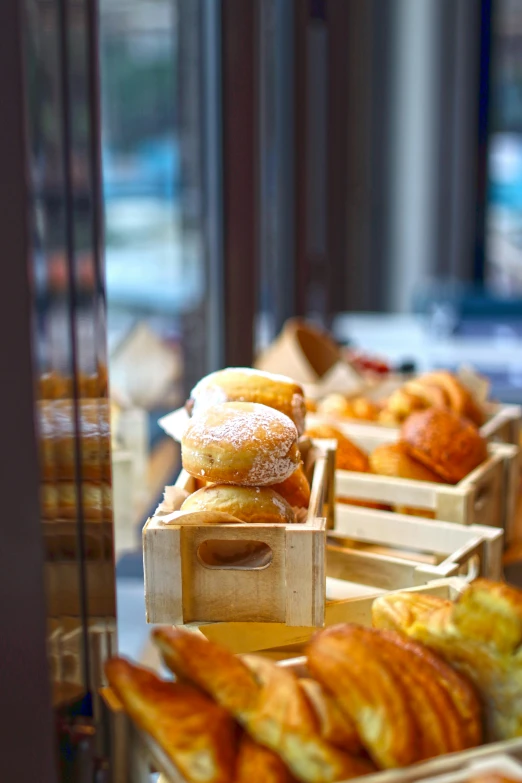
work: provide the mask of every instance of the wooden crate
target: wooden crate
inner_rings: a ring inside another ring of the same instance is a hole
[[[497,580],[502,578],[503,532],[497,528],[475,525],[463,526],[398,514],[340,505],[337,510],[336,529],[329,533],[327,551],[327,576],[383,589],[394,590],[423,584],[436,579],[462,575],[469,579],[483,577]]]
[[[488,419],[480,429],[481,433],[489,442],[511,444],[519,447],[522,424],[522,406],[491,403],[487,405],[488,413]],[[381,424],[375,422],[352,419],[346,419],[320,414],[307,414],[307,425],[311,427],[323,423],[336,427],[342,431],[349,437],[356,439],[361,438],[369,438],[380,443],[394,443],[400,438],[400,427]]]
[[[480,770],[510,773],[506,776],[513,779],[522,779],[520,768],[516,761],[522,759],[522,738],[487,744],[471,750],[447,755],[403,769],[385,771],[365,776],[363,781],[372,783],[465,783]],[[161,772],[161,783],[187,783],[166,755],[150,737],[137,729],[124,712],[118,699],[110,689],[104,689],[103,696],[108,713],[111,741],[112,783],[149,783],[151,772]],[[371,608],[375,595],[368,598],[340,602],[335,617],[331,617],[332,622],[353,622],[365,625],[371,625]],[[460,593],[463,587],[462,579],[445,579],[420,588],[415,588],[415,592],[422,592],[454,600]],[[306,673],[306,658],[294,658],[279,663],[301,675]]]
[[[433,511],[438,520],[468,525],[475,524],[502,528],[506,535],[506,544],[510,544],[519,483],[519,468],[520,448],[514,445],[489,443],[489,458],[456,485],[443,484],[339,470],[335,474],[336,496],[387,503],[392,505],[419,508]],[[368,453],[388,440],[372,433],[352,435],[353,440]],[[336,511],[342,504],[336,504]]]
[[[225,524],[219,525],[181,524],[179,515],[156,516],[148,520],[143,531],[146,617],[148,623],[194,624],[235,620],[285,624],[291,626],[322,626],[324,622],[325,598],[325,540],[328,515],[333,513],[334,450],[324,441],[316,444],[310,503],[306,523],[289,525],[267,524]],[[201,562],[200,546],[207,541],[232,543],[255,542],[268,548],[269,563],[252,560],[239,566],[210,566]],[[195,489],[195,480],[183,470],[176,486],[190,493]]]

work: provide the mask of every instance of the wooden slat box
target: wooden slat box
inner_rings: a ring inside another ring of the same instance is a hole
[[[148,623],[195,624],[206,622],[236,621],[282,623],[292,626],[322,626],[324,622],[325,600],[325,540],[328,515],[333,511],[334,452],[326,440],[315,445],[311,497],[306,523],[285,525],[257,523],[253,524],[181,525],[179,515],[155,516],[147,521],[143,533],[146,617]],[[268,564],[255,559],[236,566],[211,566],[201,561],[200,546],[207,541],[237,544],[241,542],[257,542],[270,548]],[[195,489],[195,480],[182,470],[176,486],[190,493]]]
[[[519,482],[519,466],[520,448],[514,445],[489,443],[489,458],[456,485],[443,484],[340,470],[336,470],[336,497],[375,501],[389,504],[431,510],[438,520],[468,525],[477,524],[502,528],[506,535],[506,544],[510,543]],[[369,453],[384,442],[389,442],[388,438],[367,433],[350,436],[360,447]]]
[[[469,579],[483,577],[497,580],[502,578],[503,532],[498,528],[476,525],[464,526],[387,512],[382,512],[339,504],[336,515],[336,530],[329,532],[327,551],[327,576],[384,589],[393,590],[420,585],[436,579],[462,575]]]
[[[522,406],[489,403],[487,407],[489,415],[486,422],[480,429],[482,435],[490,442],[511,444],[516,446],[520,446],[520,437],[522,425]],[[322,414],[307,414],[307,426],[313,426],[320,423],[326,423],[339,428],[350,438],[367,437],[382,442],[396,442],[400,435],[400,427],[391,426],[375,422],[326,416]]]
[[[346,605],[364,600],[360,596],[361,588],[371,595],[392,590],[412,589],[416,585],[439,584],[441,580],[459,576],[461,584],[479,576],[494,579],[502,579],[502,530],[482,526],[462,526],[412,517],[352,507],[344,507],[354,512],[338,519],[338,531],[328,531],[326,568],[327,580],[326,625],[341,622]],[[269,626],[265,624],[223,623],[201,625],[200,630],[206,637],[222,643],[239,653],[272,649],[275,657],[286,657],[311,637],[314,629],[300,628],[287,628],[280,624]],[[338,600],[339,593],[348,597]],[[358,550],[359,543],[367,548]],[[373,541],[379,542],[379,546],[371,545]]]
[[[365,783],[456,783],[466,783],[481,767],[491,772],[493,762],[497,771],[512,773],[515,780],[520,776],[516,761],[522,759],[522,738],[512,740],[487,744],[471,750],[447,755],[402,769],[386,771],[364,776]],[[187,783],[166,755],[150,737],[137,729],[124,712],[118,699],[110,689],[105,689],[102,694],[107,707],[111,734],[112,783],[149,783],[151,771],[161,772],[161,783]],[[330,618],[332,622],[352,622],[371,626],[371,608],[375,595],[367,598],[339,602],[334,616]],[[457,579],[445,579],[414,590],[454,600],[462,590],[463,582]],[[306,658],[294,658],[280,663],[300,674],[306,674]],[[463,769],[469,771],[469,778],[460,773]],[[498,756],[508,757],[512,761],[500,760]],[[435,782],[434,776],[446,775]]]

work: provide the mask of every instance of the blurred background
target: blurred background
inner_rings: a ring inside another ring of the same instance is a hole
[[[472,366],[490,380],[493,399],[522,404],[522,0],[2,0],[0,7],[0,97],[8,109],[0,124],[0,241],[7,282],[0,317],[6,368],[16,367],[15,382],[3,386],[4,428],[5,441],[16,446],[4,469],[5,519],[20,519],[0,548],[0,572],[13,580],[3,595],[28,597],[26,574],[33,574],[32,598],[43,591],[38,569],[12,570],[12,562],[40,562],[40,479],[32,418],[54,416],[59,402],[72,441],[69,473],[45,478],[48,521],[63,523],[55,502],[70,492],[66,530],[49,534],[46,567],[52,561],[54,616],[77,619],[65,638],[85,633],[86,618],[102,618],[113,633],[117,597],[120,650],[146,661],[141,530],[181,468],[178,446],[158,425],[159,418],[182,405],[199,377],[223,366],[250,366],[292,316],[303,316],[329,329],[340,343],[383,357],[392,369]],[[87,478],[80,450],[83,399],[101,401],[96,414],[108,463],[110,423],[113,465]],[[36,654],[24,661],[21,650],[36,650],[39,612],[7,602],[12,615],[4,614],[4,636],[11,628],[20,660],[18,687],[25,686],[24,667],[36,672]],[[82,699],[95,677],[83,652],[81,669]],[[96,499],[98,518],[86,517],[86,485]],[[76,590],[74,606],[61,604],[66,592]],[[41,650],[39,674],[46,678],[46,651]],[[46,782],[41,761],[32,778]],[[116,562],[117,592],[114,596],[113,558]]]
[[[288,316],[304,315],[333,330],[337,339],[385,357],[395,368],[410,362],[419,370],[470,364],[492,380],[493,395],[506,402],[522,402],[522,4],[517,0],[225,0],[100,0],[99,36],[103,181],[109,358],[112,395],[125,412],[123,436],[142,443],[132,506],[126,490],[118,491],[120,465],[115,463],[116,546],[121,605],[137,607],[132,630],[142,613],[140,529],[180,467],[178,449],[156,424],[161,415],[183,404],[193,384],[204,374],[223,365],[250,365],[255,355],[275,338]],[[124,589],[135,590],[140,600],[125,602]]]

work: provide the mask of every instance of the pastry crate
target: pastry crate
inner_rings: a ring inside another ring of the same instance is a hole
[[[490,442],[511,444],[519,447],[522,422],[522,406],[493,403],[488,403],[487,408],[488,416],[486,422],[480,429],[481,434]],[[387,425],[376,422],[343,418],[321,414],[307,414],[307,426],[313,426],[323,423],[339,428],[349,437],[356,439],[360,437],[368,437],[383,443],[395,443],[400,437],[400,427]]]
[[[497,580],[502,578],[502,530],[482,526],[462,526],[384,512],[375,514],[368,509],[344,507],[354,512],[339,520],[339,530],[328,532],[326,560],[327,584],[325,618],[326,625],[342,622],[346,606],[350,607],[353,601],[360,602],[365,594],[371,596],[392,590],[413,589],[417,586],[439,584],[441,580],[458,577],[462,585],[474,578],[483,577]],[[200,625],[200,631],[208,638],[224,644],[239,653],[271,649],[277,651],[276,657],[283,657],[310,638],[314,631],[309,628],[290,628],[277,624],[231,622]]]
[[[498,771],[515,780],[522,779],[519,761],[522,757],[522,738],[487,744],[471,750],[443,756],[406,768],[375,773],[364,777],[367,783],[449,783],[467,783],[480,772]],[[149,783],[151,772],[159,772],[161,783],[187,783],[156,742],[134,725],[124,712],[118,699],[111,689],[104,689],[103,694],[104,702],[107,710],[111,741],[112,783]],[[327,624],[342,622],[353,622],[365,625],[371,625],[371,609],[375,595],[337,602],[336,609],[327,620]],[[459,579],[444,579],[413,590],[453,600],[461,593],[464,582]],[[293,657],[279,663],[301,674],[306,674],[306,658]],[[227,638],[218,638],[217,641],[227,643]],[[293,649],[299,651],[299,645],[295,643]]]
[[[433,511],[436,519],[467,525],[476,524],[503,528],[506,538],[505,544],[510,544],[519,483],[519,466],[520,448],[514,445],[490,443],[488,447],[490,457],[456,485],[444,484],[340,470],[336,470],[336,497],[350,498]],[[388,437],[377,436],[373,433],[351,435],[352,439],[365,451],[370,452],[379,445],[389,442]],[[336,504],[337,511],[344,504]]]
[[[464,576],[468,579],[483,577],[495,580],[502,579],[503,532],[497,528],[477,525],[463,526],[389,512],[379,512],[369,509],[339,505],[336,512],[336,530],[329,532],[327,550],[327,576],[383,589],[394,590],[422,584],[438,579],[454,576]]]
[[[179,513],[157,514],[148,520],[143,531],[143,544],[146,616],[149,623],[194,624],[205,622],[234,621],[282,623],[292,626],[321,626],[324,621],[325,591],[325,545],[326,529],[333,511],[334,442],[318,441],[309,445],[308,459],[313,473],[310,504],[305,522],[287,525],[263,523],[239,524],[201,524],[196,514],[190,514],[191,524],[183,523]],[[195,480],[183,470],[176,484],[177,489],[184,491],[182,498],[196,489]],[[235,561],[234,552],[238,553],[240,559]],[[250,552],[245,557],[245,546]]]

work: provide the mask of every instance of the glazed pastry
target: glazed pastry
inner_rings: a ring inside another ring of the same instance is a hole
[[[419,760],[418,733],[409,698],[403,684],[370,649],[371,635],[368,629],[351,626],[332,626],[314,636],[306,649],[308,670],[335,698],[339,706],[354,722],[363,743],[379,767],[386,768],[405,766]]]
[[[153,631],[153,638],[158,646],[166,664],[176,675],[190,680],[228,710],[246,729],[252,738],[278,754],[297,778],[305,783],[332,783],[367,773],[372,768],[364,761],[353,757],[335,748],[321,738],[316,730],[314,717],[294,675],[290,672],[273,664],[271,668],[260,665],[253,674],[245,663],[223,648],[184,630],[172,628],[160,628]]]
[[[289,417],[294,422],[299,434],[303,433],[306,410],[303,388],[288,377],[248,368],[228,368],[210,374],[199,381],[192,391],[187,406],[191,414],[195,415],[217,404],[225,402],[246,402],[262,404],[275,409]]]
[[[271,488],[284,498],[293,508],[308,508],[311,492],[309,483],[302,466],[299,466],[295,472],[282,483],[271,485]]]
[[[383,444],[379,446],[370,454],[369,459],[370,468],[373,473],[380,475],[431,482],[441,483],[442,479],[436,474],[421,463],[410,456],[406,445],[401,442],[390,444]]]
[[[337,441],[336,459],[336,469],[341,470],[346,470],[358,472],[370,472],[370,463],[368,457],[365,452],[357,446],[341,432],[335,428],[328,425],[321,424],[306,431],[306,435],[313,438],[324,439],[331,439]],[[355,506],[388,511],[392,509],[390,505],[372,501],[336,496],[336,502]]]
[[[229,783],[233,780],[235,759],[235,725],[227,712],[191,686],[185,684],[163,681],[151,672],[136,666],[121,658],[115,658],[107,662],[105,670],[109,683],[136,724],[156,741],[179,771],[182,777],[192,783]]]
[[[367,472],[370,470],[368,457],[365,453],[340,431],[333,427],[325,424],[321,424],[311,428],[307,429],[305,434],[309,437],[320,439],[331,439],[337,441],[336,460],[336,469],[345,470],[360,472]]]
[[[317,681],[310,678],[299,679],[299,684],[305,695],[316,717],[318,723],[321,736],[335,746],[356,754],[360,753],[362,748],[361,741],[354,723],[348,716],[341,711],[333,697],[329,695]]]
[[[448,411],[432,408],[411,415],[402,426],[401,439],[412,457],[423,464],[447,482],[456,484],[487,459],[487,443],[472,424]]]
[[[472,583],[455,604],[443,601],[433,601],[431,606],[412,593],[384,596],[374,602],[372,612],[374,624],[393,628],[420,642],[441,656],[455,669],[467,676],[475,685],[486,712],[488,739],[495,741],[522,736],[522,592],[503,584],[480,579]]]
[[[381,767],[392,768],[467,748],[476,743],[457,705],[469,695],[474,698],[475,718],[480,717],[478,703],[471,687],[464,678],[454,672],[441,660],[420,646],[405,642],[396,634],[350,625],[332,627],[316,635],[308,647],[308,667],[314,676],[332,693],[342,710],[353,719],[366,748]]]
[[[275,491],[267,487],[247,487],[214,484],[203,488],[192,494],[185,500],[181,507],[181,511],[191,512],[204,511],[216,511],[230,514],[246,523],[283,524],[290,524],[295,523],[295,514],[291,506]]]
[[[369,458],[371,471],[375,474],[414,480],[441,483],[442,479],[438,475],[410,456],[406,447],[402,442],[391,444],[382,444],[371,453]],[[418,516],[430,519],[435,519],[435,513],[430,510],[416,507],[400,506],[395,506],[395,511],[402,514]]]
[[[295,783],[295,779],[278,755],[251,739],[248,734],[244,733],[241,738],[238,753],[234,783]]]
[[[297,431],[294,424],[288,417],[272,408],[257,403],[239,402],[226,402],[207,409],[192,418],[184,433],[182,440],[182,461],[184,469],[192,475],[212,482],[256,486],[265,486],[282,482],[290,476],[301,463],[297,442]]]
[[[467,418],[478,426],[482,424],[484,420],[484,415],[482,410],[468,389],[453,375],[446,371],[441,370],[423,375],[417,380],[421,384],[427,384],[436,385],[445,391],[449,400],[449,406],[454,413],[460,417]]]
[[[242,659],[254,674],[261,690],[256,713],[247,724],[248,731],[259,741],[277,751],[300,780],[323,780],[332,779],[332,766],[337,766],[339,771],[344,768],[344,775],[353,776],[359,766],[359,773],[368,772],[370,768],[362,762],[358,765],[357,761],[341,754],[322,740],[322,728],[316,712],[295,675],[287,669],[279,667],[272,661],[255,655],[247,655]],[[352,731],[351,739],[356,742]],[[360,750],[360,744],[354,746]]]

